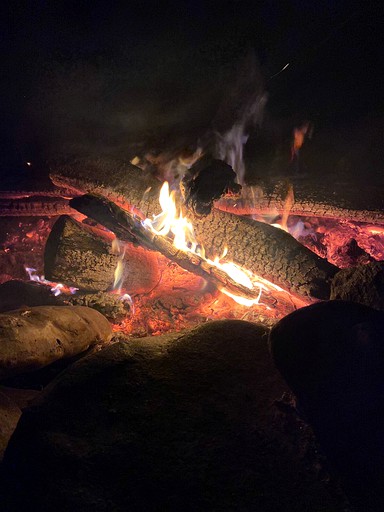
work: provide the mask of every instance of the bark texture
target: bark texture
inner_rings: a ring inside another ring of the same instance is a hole
[[[287,180],[277,180],[261,181],[258,186],[245,187],[240,197],[220,199],[214,207],[240,215],[249,215],[257,213],[268,214],[280,214],[284,213],[288,185],[292,183],[295,200],[290,213],[294,215],[326,217],[384,224],[384,195],[380,187],[364,185],[364,190],[354,184],[321,182],[310,179],[296,179],[292,178],[289,184]],[[76,193],[92,192],[102,194],[114,201],[132,203],[146,215],[158,212],[158,190],[160,183],[150,174],[127,162],[100,159],[96,160],[84,160],[76,159],[63,164],[52,164],[50,177],[55,185]]]
[[[332,218],[379,224],[384,224],[384,208],[383,191],[373,187],[365,186],[363,194],[361,188],[350,184],[321,184],[308,181],[292,182],[294,194],[294,202],[289,212],[292,215]],[[222,198],[214,204],[216,208],[241,215],[267,214],[282,215],[286,210],[287,182],[275,182],[273,183],[264,183],[259,186],[244,188],[240,197],[235,198],[231,197]]]
[[[328,299],[330,295],[330,284],[334,275],[338,272],[338,268],[331,264],[325,259],[319,257],[296,241],[290,234],[278,228],[250,219],[213,209],[211,213],[203,218],[193,218],[193,223],[197,239],[202,243],[208,253],[221,255],[226,246],[228,248],[227,259],[235,262],[270,281],[300,296],[307,296],[319,299]]]
[[[159,193],[162,183],[147,172],[127,162],[101,159],[93,160],[85,160],[77,159],[58,165],[54,165],[50,175],[52,182],[57,186],[71,190],[75,194],[91,193],[102,195],[115,202],[132,207],[136,213],[142,217],[147,217],[160,213],[161,209],[159,203]]]
[[[119,261],[123,261],[121,282],[128,293],[141,293],[149,291],[157,282],[159,278],[159,272],[156,256],[140,248],[136,248],[131,244],[126,244],[124,258],[113,251],[110,237],[105,232],[103,240],[100,230],[96,232],[67,216],[62,216],[56,221],[48,238],[45,248],[45,274],[47,278],[53,281],[76,287],[84,291],[92,292],[107,291],[113,287],[116,269]]]
[[[32,197],[30,198],[8,199],[0,199],[0,216],[43,216],[52,217],[60,215],[73,213],[73,211],[68,204],[68,200],[63,198]]]
[[[211,213],[201,218],[189,211],[189,217],[196,229],[197,238],[210,254],[220,255],[226,245],[229,250],[228,259],[242,266],[301,296],[308,296],[320,299],[328,299],[330,295],[330,282],[338,269],[299,244],[295,239],[286,233],[265,224],[213,209]],[[133,211],[141,210],[146,217],[160,213],[160,206],[158,200],[160,183],[149,174],[131,164],[104,162],[106,161],[88,162],[77,161],[59,168],[51,175],[55,185],[72,186],[78,191],[84,191],[96,193],[127,205]]]

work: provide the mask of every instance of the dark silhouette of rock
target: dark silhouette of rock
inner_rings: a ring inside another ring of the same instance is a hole
[[[312,426],[328,459],[341,478],[347,494],[358,511],[382,511],[384,501],[384,439],[383,435],[384,415],[384,314],[368,307],[350,302],[330,301],[300,309],[281,320],[271,331],[270,344],[275,363],[296,396],[299,404]]]
[[[351,268],[346,268],[337,273],[332,282],[331,287],[331,299],[346,300],[366,305],[378,310],[384,311],[384,263],[376,261],[365,265],[361,265]]]

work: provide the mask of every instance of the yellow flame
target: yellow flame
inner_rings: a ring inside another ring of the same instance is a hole
[[[168,182],[164,182],[160,192],[159,200],[163,212],[151,219],[145,219],[142,224],[156,234],[164,236],[172,236],[175,247],[186,252],[192,252],[202,257],[210,264],[215,266],[220,269],[236,282],[250,290],[254,290],[257,294],[256,298],[252,299],[236,295],[230,292],[223,287],[221,291],[238,303],[249,307],[259,303],[263,290],[267,290],[272,288],[278,291],[284,290],[272,283],[255,275],[233,262],[223,260],[227,254],[229,248],[225,247],[222,256],[217,256],[212,260],[204,257],[204,251],[198,243],[195,237],[192,223],[181,213],[181,206],[177,206],[176,193],[174,190],[170,192]]]
[[[159,215],[155,216],[153,220],[146,219],[143,224],[158,235],[167,236],[172,235],[174,247],[185,251],[196,252],[198,245],[194,233],[192,223],[181,213],[181,207],[176,206],[176,191],[169,192],[169,186],[168,182],[164,182],[159,194],[159,201],[162,211]]]
[[[125,244],[123,244],[116,238],[112,240],[112,251],[111,249],[112,254],[119,256],[114,273],[114,277],[113,290],[120,292],[123,284],[124,273],[125,263],[124,258],[126,249]]]

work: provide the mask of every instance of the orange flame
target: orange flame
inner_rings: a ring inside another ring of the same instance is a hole
[[[170,192],[168,182],[164,182],[160,192],[159,201],[162,208],[162,212],[151,220],[147,218],[142,222],[145,227],[158,235],[173,237],[173,243],[175,247],[186,252],[192,252],[202,257],[211,265],[215,266],[223,271],[233,280],[251,290],[254,289],[259,291],[255,299],[250,299],[242,296],[234,295],[223,287],[220,291],[231,297],[232,299],[241,304],[249,307],[256,304],[260,304],[261,295],[264,290],[271,290],[284,291],[279,287],[241,267],[234,262],[224,261],[227,251],[226,249],[221,257],[217,256],[212,260],[205,257],[204,249],[198,242],[195,237],[192,223],[182,214],[182,206],[177,205],[176,193],[174,190]]]

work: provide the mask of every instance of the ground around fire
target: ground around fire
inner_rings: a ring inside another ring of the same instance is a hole
[[[207,324],[189,332],[118,342],[73,364],[46,388],[31,408],[26,409],[7,450],[2,469],[3,494],[2,501],[7,512],[25,510],[70,511],[180,510],[197,511],[226,510],[276,512],[344,512],[350,509],[335,480],[330,478],[326,463],[309,428],[296,411],[292,396],[273,365],[267,346],[268,329],[243,321],[221,321]]]

